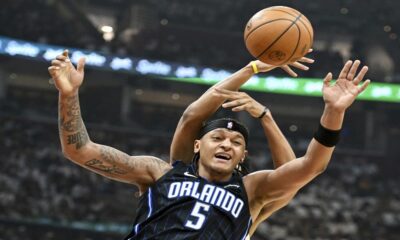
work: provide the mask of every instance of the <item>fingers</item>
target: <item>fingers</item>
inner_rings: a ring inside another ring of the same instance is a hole
[[[51,66],[47,68],[49,69],[47,70],[52,71],[58,70],[61,68],[57,66]]]
[[[361,62],[358,60],[356,60],[351,67],[346,77],[347,79],[351,81],[353,80],[359,66]]]
[[[225,98],[232,101],[230,101],[223,104],[222,103],[222,107],[227,108],[237,107],[242,105],[246,105],[247,103],[251,102],[252,99],[245,93],[242,92],[232,91],[224,89],[214,88],[217,95],[221,97]]]
[[[291,66],[286,65],[279,67],[284,70],[286,72],[291,76],[293,77],[297,77],[298,76],[296,72],[293,71],[290,67]]]
[[[63,55],[58,55],[57,57],[56,55],[56,59],[60,61],[65,61],[69,58]]]
[[[215,92],[214,93],[219,96],[228,99],[232,99],[230,100],[242,98],[245,96],[245,93],[240,92],[236,91],[231,91],[226,89],[214,88]]]
[[[235,100],[222,104],[222,107],[227,108],[233,108],[246,105],[246,104],[251,101],[244,99],[239,99]]]
[[[365,75],[368,71],[368,67],[366,66],[364,66],[360,71],[356,77],[355,79],[354,77],[353,83],[356,85],[358,85],[363,79]]]
[[[69,56],[68,57],[69,53],[69,50],[67,49],[65,49],[62,54],[64,57],[68,58]]]
[[[233,112],[237,112],[246,110],[246,105],[240,105],[242,106],[233,107],[232,110]]]
[[[57,69],[58,71],[60,68],[56,66],[50,66],[49,68],[48,66],[48,71],[50,74],[52,78],[56,77],[58,73]]]
[[[315,62],[315,60],[307,57],[303,57],[301,58],[296,62],[299,62],[310,63],[310,64]]]
[[[297,61],[296,62],[289,64],[292,66],[305,71],[309,70],[309,67]]]
[[[77,66],[77,71],[81,73],[82,73],[84,72],[84,68],[86,61],[87,60],[83,57],[79,59]]]
[[[237,91],[233,91],[221,88],[214,88],[214,90],[216,90],[218,92],[226,94],[232,94],[237,93]]]
[[[326,76],[323,81],[323,87],[328,87],[330,86],[330,82],[332,79],[332,74],[330,71]]]
[[[349,62],[348,60],[342,69],[339,75],[338,79],[346,78],[351,67],[353,62],[350,59]]]
[[[358,86],[358,92],[359,94],[365,90],[368,86],[370,84],[370,80],[369,79],[365,81],[364,82],[359,88]]]
[[[68,50],[64,50],[62,54],[55,56],[57,57],[53,60],[51,62],[52,65],[60,67],[64,67],[66,66],[65,63],[70,63],[70,60],[68,56]]]
[[[64,62],[65,61],[61,61],[59,60],[55,59],[51,61],[51,65],[54,66],[61,67],[65,67],[66,66]]]

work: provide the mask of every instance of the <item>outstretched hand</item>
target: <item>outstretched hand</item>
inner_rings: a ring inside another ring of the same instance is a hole
[[[286,72],[291,76],[293,77],[297,77],[298,76],[296,72],[291,68],[293,67],[302,70],[306,71],[310,68],[302,63],[306,63],[310,64],[315,63],[313,59],[306,57],[302,57],[302,58],[295,62],[280,66],[276,66],[265,63],[258,60],[255,61],[256,64],[259,71],[260,72],[267,72],[279,67],[280,68]],[[308,52],[309,53],[313,52],[311,48]]]
[[[213,94],[219,97],[221,97],[227,99],[228,101],[221,106],[224,108],[230,108],[235,112],[243,111],[244,110],[248,112],[252,117],[258,118],[263,112],[265,108],[265,106],[264,106],[248,95],[247,93],[235,91],[232,91],[224,89],[214,88]]]
[[[359,60],[353,61],[348,60],[346,63],[340,73],[338,78],[335,83],[331,85],[330,83],[332,79],[332,73],[328,73],[324,80],[322,92],[323,92],[323,98],[327,106],[331,107],[339,111],[343,111],[347,109],[354,101],[358,95],[366,89],[370,82],[370,80],[366,80],[363,84],[359,86],[360,83],[363,79],[368,70],[368,66],[363,66],[356,76],[358,67],[361,65]]]
[[[64,50],[62,54],[57,56],[56,59],[52,60],[51,65],[48,70],[55,83],[56,88],[63,94],[68,95],[73,93],[78,90],[81,85],[83,81],[84,73],[85,57],[78,60],[77,68],[74,67],[69,58],[68,54],[68,50]]]

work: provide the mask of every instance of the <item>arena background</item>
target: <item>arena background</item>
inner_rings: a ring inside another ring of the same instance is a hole
[[[287,240],[317,239],[386,240],[400,240],[399,138],[400,134],[400,72],[399,65],[400,47],[399,2],[392,0],[315,1],[195,0],[81,0],[2,0],[0,13],[0,240],[26,239],[58,240],[121,239],[130,231],[137,204],[137,189],[133,186],[111,181],[82,169],[65,159],[61,154],[57,125],[57,92],[47,72],[49,60],[63,49],[68,48],[74,56],[87,55],[90,61],[87,65],[84,85],[81,90],[81,103],[83,116],[92,140],[118,148],[130,154],[146,154],[168,159],[169,145],[177,122],[185,107],[206,89],[208,85],[177,81],[183,77],[198,77],[204,83],[220,79],[243,66],[252,59],[244,47],[242,33],[247,20],[260,9],[274,5],[284,5],[293,7],[304,13],[312,22],[315,32],[314,51],[311,55],[316,61],[308,72],[299,72],[301,77],[321,79],[329,70],[337,74],[344,61],[350,58],[361,60],[370,66],[369,78],[377,84],[368,101],[358,100],[347,113],[341,141],[326,172],[302,190],[290,204],[261,225],[252,239]],[[282,84],[293,84],[293,79],[281,79],[286,76],[280,69],[269,73],[276,88],[259,91],[247,91],[270,109],[299,157],[303,154],[317,124],[323,107],[322,97],[303,96],[311,92],[283,90],[274,91]],[[243,113],[218,112],[218,116],[234,116],[247,123],[251,129],[249,168],[253,170],[272,167],[270,154],[259,123]]]

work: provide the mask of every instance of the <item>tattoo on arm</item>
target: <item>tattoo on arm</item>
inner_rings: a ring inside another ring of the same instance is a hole
[[[85,166],[87,166],[95,170],[98,170],[106,173],[113,174],[118,174],[122,175],[127,173],[128,172],[124,170],[119,168],[114,165],[111,165],[107,164],[100,160],[96,159],[94,159],[87,161],[85,164]]]
[[[107,146],[100,146],[100,155],[102,159],[111,164],[115,164],[118,163],[122,164],[128,168],[133,170],[134,169],[136,168],[135,163],[135,161],[129,161],[130,156],[115,149]]]
[[[59,128],[61,136],[64,132],[73,133],[66,136],[67,138],[67,145],[73,145],[74,143],[77,150],[84,146],[89,140],[89,137],[85,126],[82,119],[80,110],[78,94],[77,94],[70,97],[68,97],[60,103],[60,111]]]
[[[112,166],[120,165],[118,166],[124,166],[123,171],[134,171],[140,169],[140,170],[147,169],[151,169],[152,172],[157,171],[164,173],[170,169],[170,165],[162,160],[155,157],[147,156],[138,156],[132,157],[127,154],[120,151],[111,147],[100,145],[100,159]]]
[[[70,135],[67,136],[67,144],[71,145],[72,144],[76,144],[76,149],[80,149],[88,140],[88,135],[81,132],[77,132],[77,133]]]

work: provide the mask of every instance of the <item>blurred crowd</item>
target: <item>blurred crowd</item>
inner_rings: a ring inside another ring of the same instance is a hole
[[[0,174],[0,239],[14,240],[29,236],[33,239],[64,239],[67,235],[71,239],[120,239],[123,235],[122,231],[101,233],[92,229],[85,231],[72,230],[65,234],[65,228],[55,227],[51,225],[77,221],[91,223],[109,223],[120,224],[126,232],[134,218],[137,205],[137,189],[133,186],[115,182],[89,172],[63,158],[59,145],[57,124],[55,117],[37,118],[31,116],[14,114],[10,111],[5,112],[3,105],[0,117],[0,149],[3,169]],[[380,159],[368,158],[364,156],[349,156],[345,154],[336,154],[327,171],[299,193],[289,206],[278,212],[261,225],[252,239],[256,240],[349,239],[394,240],[400,238],[400,199],[399,180],[386,176],[379,163]],[[163,124],[159,121],[157,130],[160,134],[156,137],[131,128],[123,130],[106,125],[87,124],[88,130],[93,141],[112,146],[133,155],[143,154],[157,156],[167,161],[170,138],[169,133],[161,133]],[[251,154],[249,167],[252,171],[272,166],[269,151],[260,151],[261,147],[252,147],[259,150]],[[299,132],[298,138],[306,140]],[[294,148],[301,148],[301,144],[296,144]]]
[[[245,1],[239,1],[234,4],[215,3],[215,7],[210,9],[208,1],[200,1],[195,4],[178,1],[168,2],[170,1],[153,1],[145,4],[149,12],[154,11],[156,16],[154,22],[149,25],[153,26],[138,28],[134,34],[128,38],[123,37],[125,29],[116,29],[116,35],[113,41],[107,43],[100,34],[92,33],[97,30],[93,25],[91,31],[78,32],[80,19],[71,20],[74,16],[64,17],[63,11],[72,11],[68,2],[61,2],[45,0],[40,0],[33,2],[28,2],[21,0],[6,0],[7,8],[0,8],[0,21],[9,23],[13,26],[8,25],[0,26],[0,35],[38,42],[85,49],[96,50],[111,54],[125,55],[205,66],[210,66],[228,69],[237,69],[248,63],[252,58],[245,47],[242,32],[248,17],[260,7],[256,5],[249,8],[244,8]],[[343,56],[337,51],[316,51],[309,56],[318,60],[311,70],[301,75],[305,77],[323,77],[327,71],[337,71],[342,64]],[[115,6],[115,11],[120,11],[122,15],[126,12],[126,5],[120,4]],[[234,13],[240,12],[245,19],[238,19]],[[275,73],[282,76],[284,71]],[[79,33],[80,37],[76,37]]]
[[[377,161],[372,158],[343,156],[337,154],[326,171],[304,189],[300,191],[291,203],[282,210],[278,212],[260,226],[255,239],[271,239],[278,240],[327,239],[331,240],[342,239],[360,240],[364,239],[385,240],[394,240],[400,237],[400,200],[399,179],[389,178],[381,171]]]
[[[4,98],[0,98],[0,151],[2,155],[0,177],[0,240],[38,239],[45,240],[56,239],[61,240],[120,239],[129,232],[137,207],[138,193],[135,186],[111,181],[88,171],[70,162],[62,155],[58,138],[57,115],[57,97],[55,91],[42,91],[16,87],[9,85]],[[160,0],[138,1],[150,15],[155,12],[153,25],[140,28],[128,38],[122,37],[125,29],[116,29],[116,38],[107,43],[97,31],[83,24],[83,14],[72,1],[40,0],[34,1],[4,0],[0,10],[0,26],[0,35],[36,42],[100,51],[112,54],[125,55],[232,69],[238,69],[247,63],[251,58],[244,46],[242,33],[245,21],[235,16],[237,12],[246,19],[265,5],[251,1],[200,1]],[[327,171],[298,193],[290,204],[260,225],[252,240],[396,240],[400,238],[400,183],[393,166],[382,155],[370,156],[360,151],[366,149],[368,123],[364,110],[351,115],[344,126],[340,146],[354,151],[337,151]],[[183,108],[138,102],[129,96],[132,110],[125,115],[121,114],[124,96],[119,88],[115,90],[108,86],[96,87],[81,93],[83,116],[91,138],[95,142],[111,146],[133,155],[154,155],[167,161],[170,142]],[[314,123],[304,116],[296,126],[290,121],[291,116],[279,116],[278,122],[299,157],[305,151],[313,132]],[[272,167],[271,155],[265,148],[266,142],[259,125],[250,124],[251,139],[248,166],[251,171]],[[303,77],[321,77],[330,71],[336,72],[343,62],[344,55],[332,49],[328,51],[314,51],[311,56],[317,60],[309,72],[303,73]],[[127,0],[108,0],[101,3],[107,2],[123,15],[130,9],[132,1]],[[333,10],[318,21],[334,25],[340,10],[330,5],[333,1],[325,4]],[[398,118],[381,115],[390,124],[374,128],[377,133],[383,128],[398,125]],[[149,88],[172,90],[175,86],[151,85],[151,80],[146,79],[140,83]],[[312,2],[305,13],[310,15],[321,10]],[[363,20],[356,23],[352,21],[348,27],[360,28],[366,24]],[[195,96],[200,87],[186,86],[186,90]],[[368,147],[380,148],[379,138]],[[363,49],[358,46],[356,56],[362,58]],[[106,227],[112,225],[120,226],[112,231]],[[340,28],[333,33],[345,35]],[[375,140],[372,132],[368,140]],[[292,1],[281,1],[288,6]],[[379,20],[383,19],[382,15],[376,15]],[[276,75],[285,73],[277,70]],[[217,113],[220,118],[225,113]],[[210,2],[216,5],[210,8]],[[85,0],[82,4],[92,2]]]

